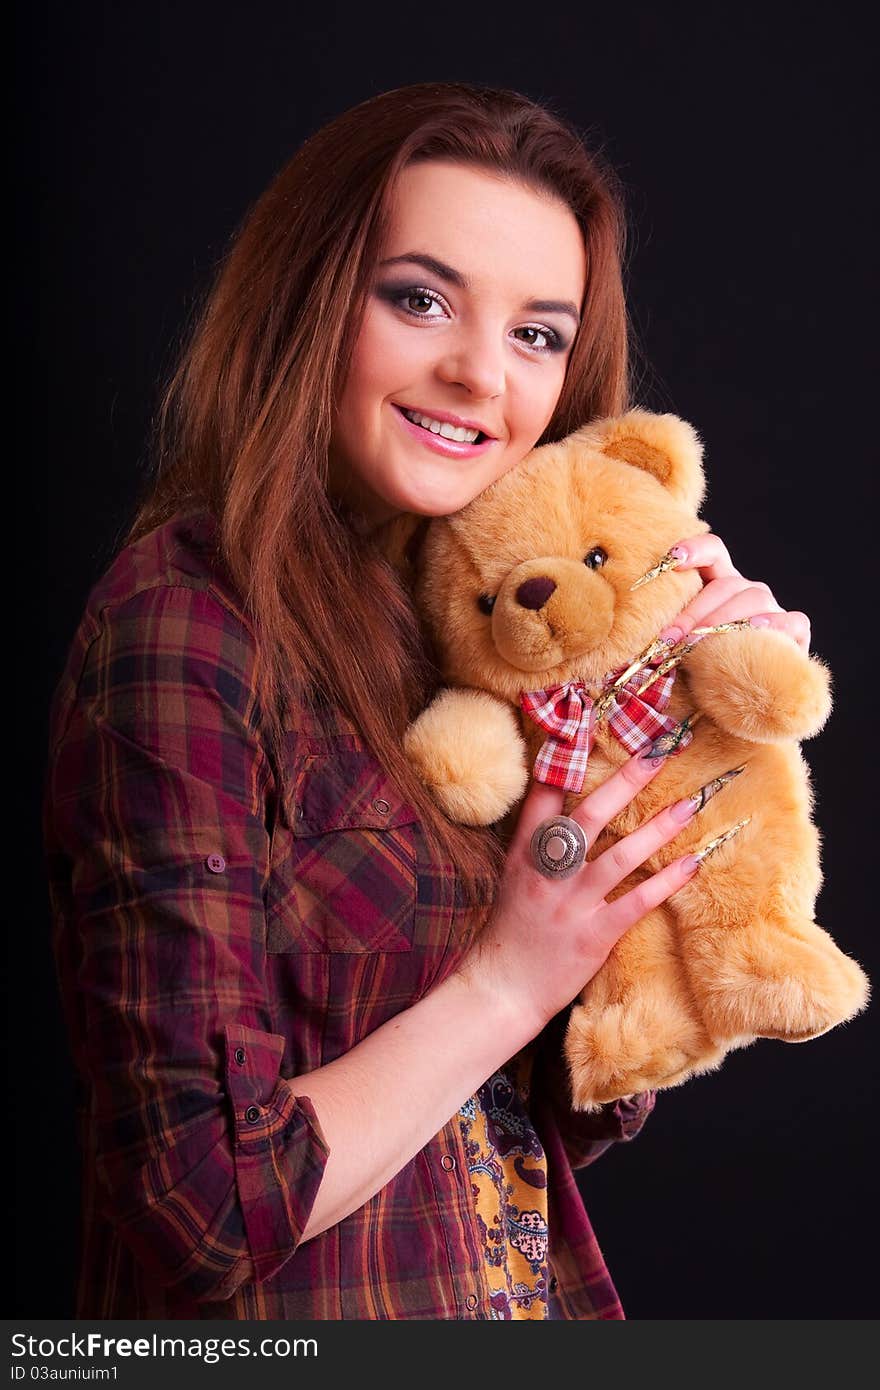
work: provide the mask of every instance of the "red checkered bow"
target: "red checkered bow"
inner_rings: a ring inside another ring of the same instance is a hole
[[[534,691],[521,693],[520,704],[525,713],[549,734],[536,757],[533,773],[536,780],[574,792],[582,790],[596,720],[593,701],[584,682],[576,680]],[[660,735],[678,726],[679,721],[662,713],[668,704],[676,673],[674,669],[657,680],[639,697],[634,692],[644,683],[646,669],[660,664],[662,654],[637,670],[619,690],[608,708],[607,723],[612,732],[631,754],[640,751]],[[623,666],[605,676],[602,689],[606,691],[627,667]],[[674,751],[681,751],[691,742],[693,735],[687,731]]]

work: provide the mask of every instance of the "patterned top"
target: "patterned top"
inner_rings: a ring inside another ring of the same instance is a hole
[[[548,1252],[547,1169],[543,1150],[526,1110],[532,1057],[521,1054],[488,1079],[460,1110],[460,1122],[488,1271],[492,1320],[546,1318],[549,1297]]]
[[[219,565],[209,516],[181,515],[121,551],[90,595],[53,700],[44,820],[55,959],[75,1067],[83,1172],[82,1250],[75,1318],[490,1319],[496,1282],[468,1172],[470,1145],[457,1114],[375,1197],[321,1235],[299,1243],[329,1154],[318,1115],[307,1096],[294,1097],[284,1083],[338,1057],[450,974],[472,941],[485,914],[464,904],[453,865],[431,860],[418,818],[338,709],[292,711],[282,778],[267,749],[254,672],[255,642],[241,607]],[[609,1319],[623,1316],[571,1171],[638,1131],[654,1101],[652,1092],[586,1116],[569,1109],[560,1052],[562,1014],[528,1048],[534,1062],[528,1116],[545,1154],[550,1242],[547,1267],[555,1317]],[[525,1211],[521,1196],[508,1192],[507,1215]]]

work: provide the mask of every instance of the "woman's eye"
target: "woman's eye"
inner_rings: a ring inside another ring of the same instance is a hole
[[[410,316],[425,319],[446,317],[446,305],[441,296],[426,287],[397,285],[380,288],[379,295]],[[537,355],[566,351],[568,344],[556,331],[548,327],[536,325],[526,325],[513,330],[515,334],[530,335],[516,339]],[[431,312],[434,307],[438,312]]]
[[[584,562],[587,567],[594,570],[603,566],[606,562],[608,558],[607,552],[601,546],[594,546],[587,554],[584,559]]]
[[[532,339],[525,344],[539,352],[546,352],[559,350],[563,346],[560,337],[551,329],[534,326],[526,326],[516,331],[535,335],[544,339],[543,346]]]
[[[477,605],[480,611],[487,615],[491,615],[496,601],[496,596],[484,595],[479,596],[477,600]]]
[[[422,317],[434,316],[426,312],[435,304],[441,307],[438,298],[427,290],[413,289],[402,296],[406,301],[406,306],[408,311]]]

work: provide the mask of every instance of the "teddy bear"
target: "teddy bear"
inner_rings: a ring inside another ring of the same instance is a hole
[[[591,422],[558,442],[543,444],[458,513],[423,521],[418,551],[408,547],[413,598],[435,648],[444,688],[406,731],[407,756],[450,818],[465,824],[510,826],[531,774],[553,781],[553,766],[564,767],[565,814],[635,752],[641,722],[650,730],[677,729],[678,748],[655,777],[588,848],[590,860],[665,806],[708,787],[717,791],[674,839],[609,895],[616,897],[679,856],[713,845],[712,862],[624,934],[570,1009],[564,1046],[573,1107],[586,1112],[638,1091],[671,1087],[718,1068],[728,1053],[764,1037],[799,1042],[814,1038],[864,1009],[870,988],[864,972],[813,919],[822,876],[809,773],[798,743],[820,731],[832,710],[830,671],[818,657],[807,655],[786,633],[743,625],[690,638],[670,655],[656,639],[702,587],[695,570],[677,570],[668,549],[680,538],[710,529],[697,515],[705,492],[702,442],[694,426],[674,415],[635,409]]]

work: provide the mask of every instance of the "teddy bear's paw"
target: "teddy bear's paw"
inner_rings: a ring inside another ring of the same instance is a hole
[[[759,1037],[795,1042],[806,1041],[819,1036],[861,1012],[868,1002],[870,987],[867,976],[855,960],[840,950],[825,931],[807,919],[764,924],[727,935],[723,951],[714,959],[699,960],[699,952],[689,957],[688,965],[713,1036],[738,1046]]]
[[[512,709],[487,693],[470,690],[449,690],[442,692],[408,728],[403,739],[406,754],[447,815],[456,822],[469,825],[488,825],[500,820],[523,795],[529,778],[524,744]]]
[[[589,1111],[621,1097],[646,1090],[670,1088],[693,1076],[715,1069],[724,1058],[726,1047],[710,1039],[699,1020],[664,1008],[662,999],[630,999],[598,1011],[592,1006],[575,1005],[571,1013],[564,1043],[574,1109]]]
[[[711,635],[699,643],[686,664],[693,695],[700,708],[710,712],[715,723],[733,735],[754,742],[771,742],[789,739],[802,740],[816,735],[826,722],[832,707],[830,671],[818,657],[808,657],[789,635],[769,629]]]

